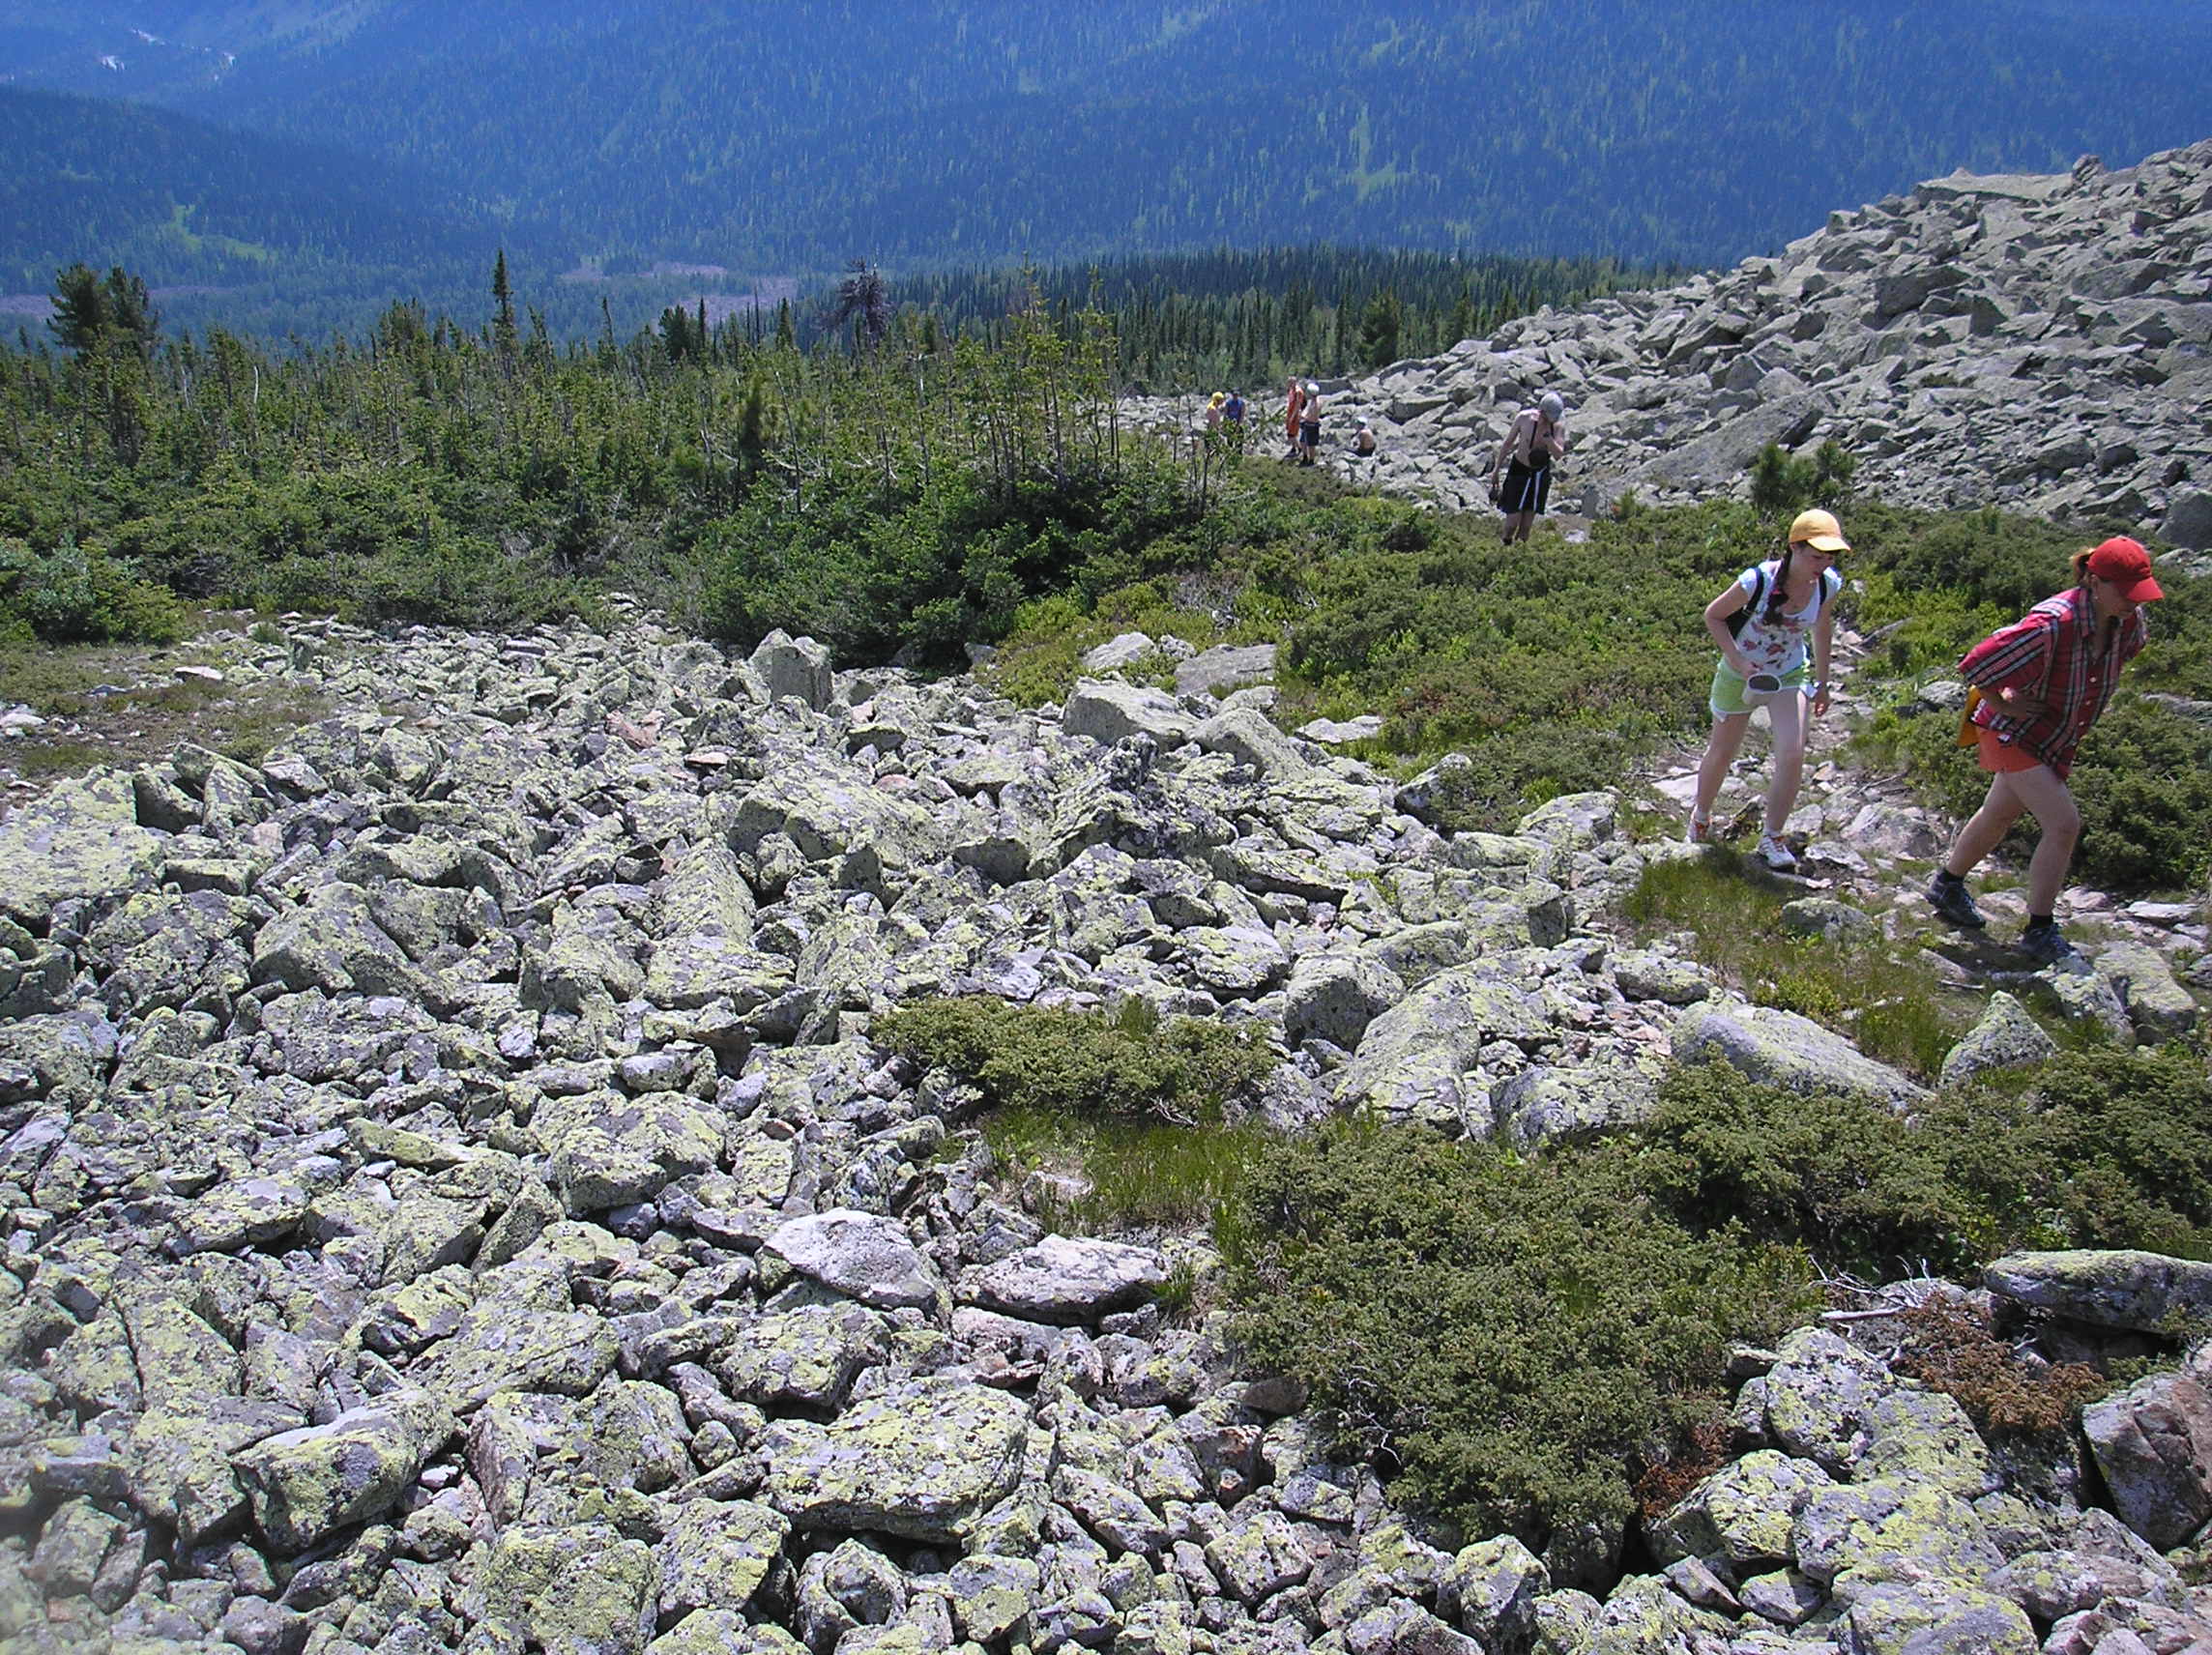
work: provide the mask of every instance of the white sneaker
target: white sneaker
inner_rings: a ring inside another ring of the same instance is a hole
[[[1798,865],[1797,857],[1786,843],[1770,834],[1762,834],[1757,848],[1757,857],[1772,870],[1778,872],[1794,872]]]

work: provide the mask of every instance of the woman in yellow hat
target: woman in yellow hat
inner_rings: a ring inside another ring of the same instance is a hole
[[[1746,569],[1704,608],[1704,624],[1722,653],[1708,698],[1715,722],[1701,766],[1687,834],[1693,844],[1708,840],[1712,805],[1741,746],[1755,706],[1767,707],[1773,735],[1773,770],[1765,798],[1763,828],[1757,856],[1776,872],[1794,871],[1797,859],[1782,836],[1801,782],[1808,718],[1829,711],[1833,625],[1832,603],[1843,583],[1835,560],[1848,549],[1836,517],[1825,510],[1804,510],[1791,523],[1784,555]]]

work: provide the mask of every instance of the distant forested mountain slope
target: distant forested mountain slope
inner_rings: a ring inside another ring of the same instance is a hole
[[[487,202],[555,219],[577,252],[685,255],[746,267],[822,269],[857,252],[904,264],[1310,241],[1720,262],[1805,232],[1829,208],[1855,205],[1954,167],[2058,169],[2088,150],[2117,164],[2212,131],[2212,9],[2195,0],[1854,0],[1349,1],[1311,9],[1248,0],[1100,0],[1052,8],[1019,0],[789,0],[777,5],[637,0],[354,0],[351,5],[12,0],[0,5],[0,73],[157,99],[215,119],[419,165]]]
[[[527,243],[528,227],[495,225],[471,204],[432,186],[414,170],[292,141],[242,134],[158,108],[0,87],[0,289],[44,291],[58,266],[77,261],[126,265],[155,284],[237,284],[347,269],[365,278],[372,270],[389,279],[460,261],[487,271],[502,233]]]

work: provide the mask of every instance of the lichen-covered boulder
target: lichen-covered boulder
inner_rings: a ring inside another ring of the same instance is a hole
[[[1508,972],[1485,960],[1441,971],[1368,1025],[1354,1056],[1337,1077],[1337,1101],[1346,1110],[1364,1111],[1391,1120],[1456,1121],[1472,1136],[1488,1137],[1493,1121],[1488,1084],[1467,1087],[1462,1078],[1475,1067],[1481,1047],[1490,1040],[1541,1042],[1552,1031],[1535,995]]]
[[[965,1557],[946,1572],[946,1582],[951,1611],[961,1635],[975,1643],[991,1643],[1018,1634],[1036,1601],[1041,1580],[1041,1568],[1031,1559],[983,1553]]]
[[[553,1151],[554,1178],[570,1214],[579,1214],[651,1199],[672,1180],[713,1169],[724,1152],[724,1127],[718,1115],[680,1094],[655,1092],[618,1101],[609,1093],[597,1117],[566,1132]]]
[[[1548,1142],[1633,1125],[1648,1118],[1657,1109],[1660,1075],[1624,1066],[1557,1067],[1538,1064],[1522,1071],[1492,1089],[1492,1107],[1498,1133],[1520,1148],[1531,1148]]]
[[[1852,1043],[1800,1015],[1768,1007],[1732,1004],[1709,1007],[1685,1015],[1675,1026],[1672,1049],[1679,1062],[1723,1060],[1756,1081],[1814,1096],[1825,1092],[1857,1093],[1905,1111],[1929,1095],[1898,1070],[1864,1056]]]
[[[1464,1547],[1441,1571],[1437,1582],[1438,1611],[1485,1643],[1503,1644],[1525,1640],[1533,1624],[1535,1601],[1551,1589],[1550,1576],[1542,1562],[1516,1538],[1500,1536]]]
[[[2083,1410],[2082,1430],[2122,1522],[2163,1552],[2177,1546],[2212,1518],[2212,1393],[2187,1373],[2153,1375]]]
[[[1871,1655],[1891,1650],[1918,1655],[2036,1655],[2042,1645],[2026,1613],[2017,1604],[1970,1583],[1953,1581],[1903,1582],[1877,1585],[1853,1596],[1845,1620],[1852,1649]]]
[[[423,1464],[454,1433],[453,1417],[434,1397],[417,1388],[393,1392],[324,1424],[282,1433],[247,1448],[232,1461],[252,1503],[254,1520],[273,1544],[289,1553],[304,1551],[345,1526],[368,1520],[390,1509],[415,1481]]]
[[[779,1227],[763,1245],[762,1252],[788,1264],[798,1273],[878,1310],[935,1306],[946,1292],[934,1265],[916,1248],[904,1226],[893,1218],[849,1209],[833,1209],[792,1220]]]
[[[1372,1021],[1406,996],[1407,983],[1379,957],[1313,954],[1300,958],[1291,972],[1282,1019],[1286,1040],[1295,1044],[1309,1037],[1319,1037],[1349,1051],[1356,1048]]]
[[[1785,1450],[1854,1479],[1915,1480],[1971,1499],[1999,1486],[1988,1450],[1956,1400],[1898,1379],[1877,1358],[1824,1328],[1804,1328],[1788,1335],[1780,1349],[1781,1359],[1763,1379],[1765,1430]]]
[[[549,1529],[512,1528],[501,1532],[491,1544],[471,1592],[472,1620],[511,1629],[511,1636],[550,1655],[642,1655],[654,1637],[658,1595],[655,1553],[639,1540],[625,1537],[612,1527],[597,1524]]]
[[[1168,1280],[1166,1260],[1152,1249],[1095,1239],[1048,1235],[1038,1242],[961,1274],[957,1290],[960,1300],[1026,1320],[1066,1324],[1091,1321],[1142,1302]]]
[[[770,1576],[791,1528],[783,1515],[751,1500],[693,1500],[681,1506],[656,1550],[659,1612],[666,1618],[707,1609],[744,1610]]]
[[[1944,1057],[1939,1081],[1947,1089],[1990,1069],[2032,1065],[2057,1054],[2057,1043],[2032,1019],[2015,997],[2001,990],[1992,995],[1983,1018]]]
[[[1241,1602],[1252,1605],[1306,1579],[1314,1563],[1300,1544],[1289,1519],[1278,1511],[1262,1508],[1255,1502],[1246,1502],[1232,1514],[1227,1524],[1206,1541],[1205,1556],[1227,1589]]]
[[[2100,1326],[2145,1331],[2157,1331],[2177,1314],[2197,1318],[2212,1310],[2212,1263],[2136,1250],[2080,1249],[2010,1254],[1984,1267],[1983,1284],[1993,1292],[2039,1310]]]
[[[806,1305],[763,1318],[739,1331],[713,1359],[713,1365],[734,1396],[764,1407],[800,1407],[820,1411],[837,1407],[858,1372],[883,1355],[885,1334],[881,1319],[857,1304]]]
[[[800,1527],[852,1532],[879,1530],[932,1544],[958,1543],[978,1518],[1015,1487],[1029,1437],[1029,1409],[1023,1402],[1002,1392],[971,1384],[919,1382],[876,1395],[843,1411],[827,1426],[795,1420],[775,1420],[762,1436],[767,1499]]]
[[[756,648],[748,662],[771,700],[794,696],[817,711],[827,710],[834,701],[833,677],[829,650],[808,636],[795,639],[779,627],[770,632]]]
[[[1181,711],[1175,698],[1161,691],[1103,679],[1080,681],[1063,704],[1062,727],[1070,736],[1088,736],[1110,747],[1130,736],[1144,734],[1168,748],[1189,740],[1197,722]]]
[[[1825,1585],[1848,1574],[1859,1582],[1948,1580],[1977,1584],[2005,1561],[1971,1505],[1942,1489],[1915,1483],[1881,1481],[1837,1485],[1815,1492],[1798,1513],[1791,1529],[1790,1553],[1800,1571]]]
[[[154,876],[164,855],[160,837],[138,825],[135,793],[128,775],[97,770],[83,779],[60,781],[41,798],[19,806],[0,827],[0,913],[21,923],[44,927],[56,903],[78,898],[96,898],[129,890]]]
[[[2197,1028],[2201,1014],[2194,999],[2178,982],[2164,956],[2140,942],[2122,941],[2100,946],[2095,957],[2096,972],[2115,989],[2139,1036],[2154,1042],[2179,1038]]]
[[[1771,1449],[1761,1448],[1706,1476],[1676,1505],[1651,1525],[1649,1536],[1655,1555],[1664,1563],[1679,1558],[1723,1559],[1734,1566],[1779,1563],[1790,1559],[1791,1529],[1798,1514],[1816,1494],[1832,1486],[1834,1480],[1814,1461],[1790,1457]]]

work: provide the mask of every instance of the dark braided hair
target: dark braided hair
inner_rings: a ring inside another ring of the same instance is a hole
[[[1790,574],[1794,548],[1793,544],[1787,546],[1767,594],[1763,613],[1760,618],[1762,624],[1772,626],[1779,624],[1784,613],[1786,602],[1786,589]]]

